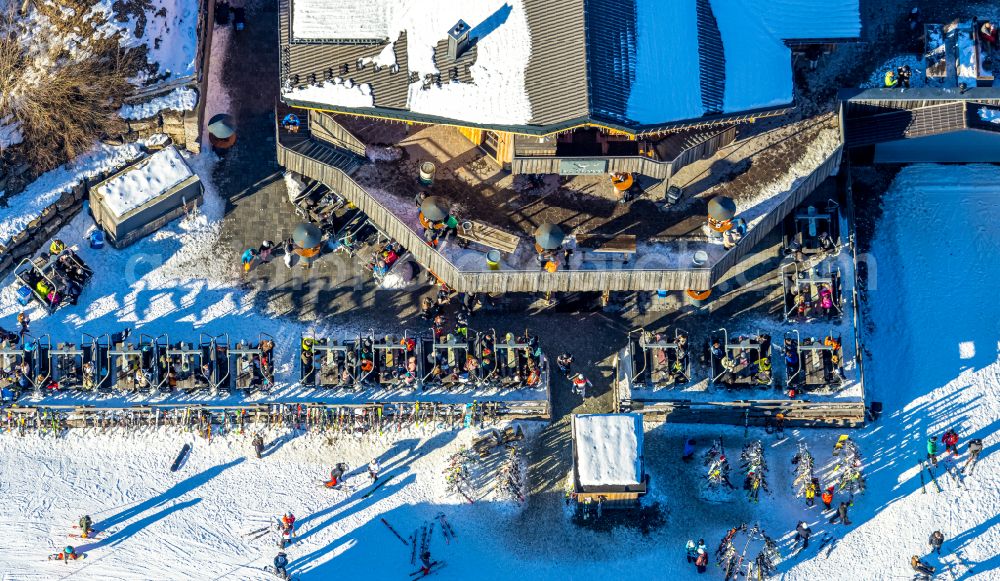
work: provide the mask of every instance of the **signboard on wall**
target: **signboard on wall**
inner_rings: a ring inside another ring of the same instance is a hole
[[[606,173],[607,169],[607,160],[599,159],[560,159],[559,175],[593,175]]]

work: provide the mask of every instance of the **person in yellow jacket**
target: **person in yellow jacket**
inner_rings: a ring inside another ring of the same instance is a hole
[[[56,256],[60,254],[64,249],[65,251],[66,246],[60,239],[55,239],[51,242],[49,250],[51,255]]]
[[[884,84],[886,88],[894,88],[898,85],[898,81],[895,74],[893,70],[888,70],[885,74],[884,80]]]

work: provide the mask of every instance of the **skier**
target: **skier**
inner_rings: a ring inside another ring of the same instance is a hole
[[[808,525],[805,521],[800,521],[797,526],[796,531],[796,544],[801,538],[802,542],[802,548],[803,550],[807,548],[809,543],[809,537],[811,536],[812,532]]]
[[[429,551],[425,549],[420,555],[420,559],[422,564],[421,571],[423,574],[425,576],[429,574],[433,563],[431,560],[431,555]]]
[[[279,545],[280,548],[283,549],[291,543],[291,540],[294,535],[294,524],[283,523],[281,527]]]
[[[977,438],[970,440],[968,447],[969,458],[962,468],[963,474],[966,468],[969,468],[969,472],[971,475],[974,469],[974,465],[983,449],[982,439]]]
[[[368,470],[369,476],[373,484],[375,483],[378,478],[378,475],[380,471],[380,466],[379,462],[377,458],[372,458],[368,466]]]
[[[586,388],[592,386],[591,382],[585,378],[585,377],[582,373],[578,373],[572,380],[573,389],[572,390],[574,394],[578,394],[585,398]]]
[[[930,462],[933,466],[937,466],[937,451],[938,451],[936,438],[933,436],[929,436],[926,443],[927,457]]]
[[[62,552],[58,553],[57,560],[62,560],[65,564],[70,560],[75,560],[81,558],[80,554],[76,553],[74,547],[68,545],[64,548]]]
[[[704,539],[699,539],[697,549],[698,555],[695,563],[698,573],[706,573],[708,562],[708,551]]]
[[[945,444],[946,450],[945,448],[946,453],[950,452],[956,456],[958,455],[957,445],[959,438],[957,432],[953,429],[949,428],[940,439]]]
[[[697,559],[698,555],[697,547],[694,540],[688,540],[685,547],[687,563],[690,564],[694,563]]]
[[[283,528],[292,529],[294,532],[294,524],[296,519],[293,513],[289,511],[282,516],[281,520],[281,524]]]
[[[556,362],[559,370],[567,379],[571,377],[571,366],[573,362],[573,355],[567,352],[562,354],[557,357]]]
[[[260,433],[256,433],[252,440],[252,444],[256,456],[259,460],[262,456],[264,445],[263,439]]]
[[[847,525],[852,524],[848,517],[848,507],[847,502],[842,501],[837,509],[837,513],[828,521],[832,524],[840,520],[842,524]]]
[[[939,531],[934,531],[929,538],[929,543],[934,551],[940,556],[941,552],[941,548],[944,541],[944,535]]]
[[[79,521],[79,527],[81,531],[81,538],[85,539],[88,538],[92,530],[92,518],[88,515],[84,515]]]
[[[276,556],[273,561],[276,575],[284,579],[289,579],[289,575],[287,571],[288,561],[287,555],[284,551],[280,551]]]
[[[331,488],[337,487],[341,484],[341,480],[347,468],[347,464],[339,463],[331,470],[329,482],[328,480],[325,484],[326,487]]]
[[[831,486],[824,490],[821,496],[821,499],[824,504],[826,510],[832,509],[833,494],[834,490],[834,486]]]
[[[915,555],[911,557],[910,564],[914,571],[923,576],[924,579],[928,579],[935,573],[935,568],[920,560],[918,556]]]
[[[693,439],[686,439],[684,444],[683,451],[682,460],[686,462],[690,462],[693,458],[695,451],[695,447],[696,441]]]

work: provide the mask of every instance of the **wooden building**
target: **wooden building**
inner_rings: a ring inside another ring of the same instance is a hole
[[[639,498],[647,492],[648,478],[644,471],[642,418],[637,414],[589,414],[572,416],[573,462],[573,496],[578,504],[586,508],[631,508],[638,505]]]

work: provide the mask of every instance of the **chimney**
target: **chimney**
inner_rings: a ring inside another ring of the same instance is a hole
[[[457,59],[466,51],[470,44],[470,36],[469,38],[470,29],[469,25],[460,19],[449,31],[448,36],[448,57],[453,60]]]

